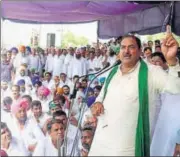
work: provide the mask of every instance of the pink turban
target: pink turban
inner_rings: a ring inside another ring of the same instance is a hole
[[[8,157],[7,153],[3,150],[1,148],[1,151],[0,156],[3,157]]]
[[[14,115],[15,114],[19,111],[20,108],[24,108],[26,111],[28,109],[29,105],[27,100],[21,99],[17,104],[13,104],[11,107],[11,111]]]
[[[50,93],[50,90],[47,88],[43,86],[42,86],[38,88],[38,95],[42,95],[47,97]]]

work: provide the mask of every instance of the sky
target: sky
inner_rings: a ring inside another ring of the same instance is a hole
[[[63,26],[63,30],[64,29],[69,30],[75,34],[75,35],[84,36],[89,39],[90,42],[96,42],[97,40],[97,22],[90,23],[84,24],[75,24],[63,25],[58,24],[54,25],[49,25],[29,24],[25,24],[15,23],[7,20],[2,23],[3,24],[1,30],[2,28],[1,39],[3,41],[1,41],[3,45],[8,48],[13,46],[22,45],[20,44],[27,45],[30,43],[30,39],[32,35],[32,30],[36,30],[36,32],[40,32],[41,36],[41,45],[45,46],[46,42],[46,37],[48,32],[49,33],[60,32]]]

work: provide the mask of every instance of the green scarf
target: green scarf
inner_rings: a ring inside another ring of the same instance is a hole
[[[148,68],[146,63],[142,60],[140,60],[141,63],[139,71],[138,80],[139,98],[139,108],[138,121],[136,131],[135,151],[135,156],[150,156],[150,139],[149,114],[149,104],[148,99],[149,101],[148,94]],[[104,100],[107,93],[108,87],[108,86],[113,77],[119,69],[118,66],[115,66],[110,73],[107,78],[105,83],[104,92]]]

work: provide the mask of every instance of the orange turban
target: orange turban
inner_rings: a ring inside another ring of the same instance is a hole
[[[22,45],[19,47],[19,52],[25,52],[26,51],[26,47]]]
[[[57,88],[57,94],[62,95],[63,95],[63,88]]]

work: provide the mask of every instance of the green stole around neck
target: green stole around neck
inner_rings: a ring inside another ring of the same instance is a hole
[[[138,121],[136,130],[135,149],[135,156],[150,156],[150,134],[149,115],[149,106],[148,87],[148,67],[146,63],[141,59],[140,62],[140,67],[138,77],[138,81],[139,99],[139,108]],[[117,66],[114,67],[109,74],[106,80],[104,90],[104,100],[106,96],[108,90],[108,86],[113,77],[117,72],[119,68],[118,64]]]

